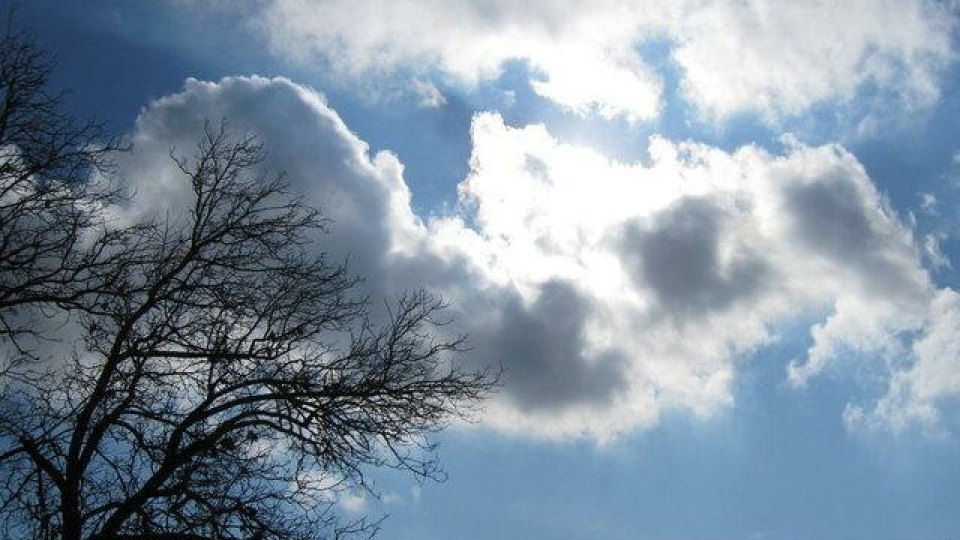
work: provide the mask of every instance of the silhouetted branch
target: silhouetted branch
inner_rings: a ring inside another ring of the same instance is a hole
[[[325,223],[318,211],[289,194],[282,175],[261,174],[262,148],[253,136],[234,137],[223,124],[207,124],[192,158],[173,156],[193,194],[183,220],[155,219],[120,228],[99,227],[96,207],[115,195],[91,192],[80,172],[101,165],[106,152],[80,152],[42,175],[21,173],[14,154],[7,156],[4,180],[16,195],[0,208],[0,265],[25,267],[4,278],[0,306],[6,330],[0,337],[12,343],[49,305],[71,312],[82,329],[75,357],[58,362],[15,364],[8,369],[0,406],[0,522],[6,537],[63,539],[297,539],[334,538],[376,531],[378,521],[339,522],[332,495],[347,487],[365,488],[364,469],[371,466],[395,467],[425,478],[441,477],[428,435],[468,411],[495,385],[495,374],[462,370],[455,363],[464,341],[436,339],[443,302],[420,290],[399,297],[383,326],[370,324],[368,303],[352,296],[356,283],[343,266],[329,264],[318,245]],[[47,71],[29,47],[0,56],[33,68],[41,80]],[[9,126],[27,124],[7,112]],[[55,107],[40,94],[38,107]],[[30,146],[9,138],[11,148]],[[64,149],[79,141],[75,132]]]
[[[107,135],[102,124],[92,120],[80,122],[61,112],[61,94],[49,91],[48,83],[53,63],[34,43],[30,36],[8,26],[0,42],[0,335],[22,355],[30,355],[29,338],[37,336],[35,325],[30,323],[44,305],[72,309],[90,292],[108,285],[112,268],[88,259],[88,253],[79,246],[85,237],[100,221],[99,207],[114,200],[118,194],[108,180],[112,155],[123,147],[117,138]],[[99,181],[91,181],[91,173],[98,173]]]

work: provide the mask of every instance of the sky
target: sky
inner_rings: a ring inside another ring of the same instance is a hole
[[[344,515],[388,515],[379,537],[388,540],[480,539],[793,540],[960,540],[960,98],[958,4],[949,1],[873,0],[786,2],[775,0],[530,0],[211,0],[87,1],[34,0],[20,3],[14,17],[59,61],[53,84],[67,90],[63,103],[74,115],[95,115],[132,142],[132,151],[118,159],[118,173],[136,197],[130,212],[175,208],[186,196],[169,149],[189,151],[205,118],[225,119],[232,128],[259,136],[268,151],[264,168],[285,171],[291,186],[332,220],[324,248],[364,278],[364,292],[377,299],[422,286],[448,299],[451,334],[467,333],[472,349],[462,360],[468,367],[503,366],[503,385],[469,424],[455,424],[437,437],[448,481],[422,484],[404,475],[375,471],[376,493],[342,492],[340,506]]]

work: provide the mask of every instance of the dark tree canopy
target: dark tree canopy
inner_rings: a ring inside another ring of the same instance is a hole
[[[22,35],[7,34],[0,53],[0,82],[5,100],[0,118],[0,317],[6,357],[0,392],[0,536],[11,538],[74,539],[311,539],[372,530],[374,522],[337,520],[332,496],[340,486],[365,487],[364,472],[370,466],[397,467],[428,478],[439,473],[428,435],[484,397],[495,381],[488,372],[462,371],[455,363],[463,341],[435,339],[442,302],[421,290],[399,296],[384,324],[371,324],[367,300],[355,296],[356,279],[321,254],[324,223],[318,211],[287,192],[283,177],[258,174],[262,150],[255,137],[233,135],[222,124],[206,126],[192,158],[174,158],[193,191],[191,207],[123,227],[103,218],[103,209],[116,202],[116,191],[93,190],[85,178],[119,147],[112,139],[104,145],[96,124],[77,123],[59,113],[57,99],[45,93],[49,65],[40,51]],[[21,332],[43,333],[33,322],[54,312],[79,335],[68,358],[50,358],[17,342]]]

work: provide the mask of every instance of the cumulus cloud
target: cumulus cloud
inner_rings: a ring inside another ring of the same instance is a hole
[[[911,348],[913,364],[909,367],[895,372],[891,378],[887,392],[873,406],[849,405],[844,412],[844,419],[847,425],[855,428],[864,427],[899,431],[915,426],[929,433],[938,434],[943,429],[940,420],[941,406],[951,402],[955,403],[960,394],[960,342],[957,338],[960,333],[960,293],[946,288],[938,292],[931,305],[930,322]]]
[[[121,156],[120,166],[131,192],[137,195],[127,213],[135,215],[158,208],[183,208],[191,193],[179,170],[169,157],[172,147],[174,154],[191,156],[206,121],[226,121],[233,132],[254,134],[263,142],[266,153],[263,169],[275,173],[282,172],[293,189],[318,205],[339,233],[324,239],[328,249],[339,258],[349,257],[350,266],[357,272],[371,277],[371,284],[381,283],[387,255],[421,233],[422,225],[410,208],[410,193],[402,177],[403,166],[393,153],[385,152],[369,155],[368,146],[354,135],[318,93],[284,79],[230,77],[215,83],[187,79],[184,91],[155,101],[138,118],[132,140],[134,147],[129,156]]]
[[[813,346],[790,365],[789,379],[800,387],[847,351],[857,351],[883,362],[905,353],[911,334],[929,324],[934,287],[920,263],[920,253],[909,230],[888,207],[854,156],[839,146],[808,147],[789,141],[781,156],[749,146],[732,153],[699,144],[652,140],[650,163],[623,164],[556,140],[540,126],[510,128],[495,114],[475,117],[472,174],[460,187],[465,203],[475,212],[479,233],[495,249],[476,265],[488,264],[490,276],[519,290],[534,304],[544,285],[559,278],[577,284],[581,295],[591,300],[581,346],[581,360],[589,365],[605,353],[619,369],[626,389],[605,385],[610,405],[598,415],[596,393],[564,411],[558,429],[581,429],[601,433],[654,423],[663,410],[676,407],[706,417],[735,400],[731,387],[739,360],[776,337],[778,326],[798,318],[820,318],[810,329]],[[528,429],[552,425],[501,412],[500,418]]]
[[[872,86],[881,92],[905,96],[903,104],[911,108],[930,105],[938,96],[937,78],[952,57],[950,39],[956,19],[947,4],[926,1],[864,0],[811,4],[785,3],[773,0],[746,2],[719,1],[700,3],[684,14],[679,24],[680,42],[674,57],[684,71],[683,88],[702,110],[720,117],[743,111],[757,111],[769,117],[799,114],[826,100],[850,101],[865,87]]]
[[[167,157],[170,145],[188,151],[205,118],[228,118],[233,128],[260,136],[269,154],[264,167],[285,171],[292,186],[322,208],[333,224],[323,244],[333,258],[348,258],[373,297],[390,296],[400,288],[426,286],[451,300],[452,331],[469,333],[475,351],[467,362],[501,363],[506,371],[503,391],[491,402],[486,422],[496,428],[543,437],[589,436],[601,440],[656,423],[664,411],[682,411],[705,418],[734,403],[733,382],[744,358],[777,337],[778,328],[799,318],[819,321],[809,329],[814,345],[791,364],[788,376],[801,386],[852,349],[884,363],[901,355],[918,357],[913,373],[950,365],[949,329],[955,314],[953,291],[936,290],[924,269],[910,229],[891,211],[853,155],[837,145],[810,147],[789,140],[779,155],[749,145],[732,153],[701,144],[652,139],[647,162],[622,164],[585,148],[564,144],[540,126],[510,127],[497,114],[478,114],[473,121],[470,172],[460,185],[460,213],[424,220],[412,213],[401,162],[387,151],[373,155],[316,92],[283,79],[233,78],[212,83],[189,80],[182,92],[153,102],[138,118],[133,151],[119,166],[138,194],[130,214],[178,203],[187,187]],[[931,376],[910,375],[909,392],[895,389],[919,407],[960,390]]]
[[[672,62],[679,68],[681,91],[706,117],[719,120],[742,112],[754,112],[769,120],[800,114],[824,102],[848,103],[861,94],[898,100],[898,107],[913,110],[929,105],[938,97],[938,78],[952,58],[951,39],[956,20],[950,4],[928,0],[864,0],[785,4],[777,0],[685,0],[677,2],[621,0],[516,2],[508,0],[407,0],[385,3],[374,0],[271,0],[255,3],[255,23],[275,52],[312,66],[320,58],[341,74],[354,77],[438,70],[455,82],[469,86],[497,78],[507,61],[525,62],[532,73],[531,85],[538,94],[574,111],[639,121],[657,117],[661,106],[664,79],[639,52],[644,43],[668,43]]]

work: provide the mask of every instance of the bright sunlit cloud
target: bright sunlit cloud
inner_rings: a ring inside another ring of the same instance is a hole
[[[317,3],[306,0],[273,0],[240,4],[252,11],[251,23],[276,53],[310,68],[319,61],[354,81],[394,74],[439,72],[453,84],[473,86],[496,79],[509,60],[527,63],[534,92],[580,114],[622,117],[634,122],[655,119],[662,109],[663,78],[640,52],[643,44],[667,43],[669,50],[667,61],[678,69],[682,93],[707,119],[722,120],[740,113],[755,113],[769,121],[800,115],[819,105],[833,103],[862,115],[890,103],[908,113],[928,107],[939,97],[938,79],[952,59],[951,36],[955,23],[948,4],[931,0],[823,2],[813,5],[766,0],[747,2],[724,0],[670,2],[609,0],[597,2],[563,1],[516,2],[497,0],[417,1],[331,0]],[[859,96],[867,100],[866,107],[853,103]]]
[[[892,373],[891,394],[874,405],[852,400],[847,415],[849,425],[875,418],[899,429],[915,420],[932,426],[937,400],[960,390],[938,375],[957,367],[956,351],[943,338],[958,330],[951,290],[937,290],[922,264],[922,250],[911,229],[888,206],[854,155],[837,145],[810,147],[788,138],[779,154],[748,146],[731,153],[701,144],[652,139],[649,163],[618,163],[591,150],[559,142],[541,125],[508,127],[497,113],[478,114],[473,120],[471,170],[460,186],[461,212],[424,221],[413,214],[400,162],[388,152],[373,156],[316,92],[283,79],[233,78],[216,83],[188,82],[185,92],[157,101],[140,116],[130,170],[155,171],[154,175],[134,175],[146,190],[173,189],[163,171],[170,169],[166,150],[193,135],[201,118],[225,116],[238,128],[258,134],[272,151],[269,164],[283,165],[295,187],[310,196],[336,224],[326,244],[337,257],[346,257],[378,297],[398,287],[425,286],[450,298],[455,330],[471,335],[475,362],[503,362],[506,388],[491,405],[487,423],[501,429],[552,438],[584,436],[602,440],[655,424],[666,411],[682,411],[707,419],[737,401],[732,387],[740,361],[774,340],[781,325],[813,318],[811,348],[795,358],[784,378],[801,387],[851,350],[881,364],[911,356],[916,362],[909,371]],[[173,192],[143,200],[176,201]],[[891,399],[905,412],[889,414]]]

